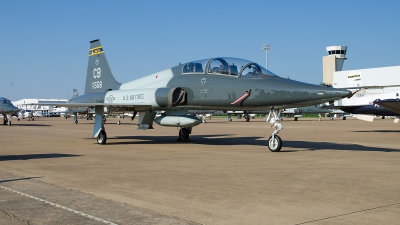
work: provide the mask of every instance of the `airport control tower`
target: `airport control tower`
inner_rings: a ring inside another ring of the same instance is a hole
[[[326,48],[329,56],[324,56],[323,59],[323,83],[333,85],[333,76],[334,72],[339,71],[341,71],[343,66],[344,61],[346,58],[347,46],[329,46]]]

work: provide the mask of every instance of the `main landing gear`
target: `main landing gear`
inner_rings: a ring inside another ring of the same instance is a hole
[[[104,125],[105,123],[105,119],[104,115],[99,114],[101,115],[96,115],[95,122],[95,128],[96,126],[96,125],[100,125],[100,130],[97,136],[97,143],[102,145],[106,143],[107,139],[107,136]]]
[[[191,132],[192,127],[184,128],[186,127],[181,127],[179,131],[179,135],[177,141],[190,141],[189,134],[190,136]]]
[[[97,137],[97,143],[100,144],[105,144],[107,139],[107,136],[105,131],[104,128],[100,131],[100,132],[98,136]]]
[[[9,114],[5,115],[3,115],[3,125],[6,125],[11,126],[11,115]]]
[[[281,150],[282,146],[282,139],[277,135],[281,129],[285,128],[279,123],[281,110],[279,110],[271,109],[266,121],[270,123],[272,128],[273,127],[274,127],[274,131],[268,140],[268,147],[270,151],[274,152],[278,152]]]
[[[78,124],[78,120],[77,113],[74,113],[73,116],[74,116],[73,119],[75,124]]]

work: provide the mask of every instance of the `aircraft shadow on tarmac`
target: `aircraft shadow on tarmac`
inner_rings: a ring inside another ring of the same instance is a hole
[[[373,147],[356,144],[345,144],[339,143],[325,142],[321,142],[299,141],[284,141],[283,143],[283,147],[290,148],[303,148],[308,151],[325,150],[329,149],[334,150],[356,151],[367,151],[388,152],[400,152],[400,150],[398,149],[385,148],[377,147]]]
[[[0,180],[0,183],[11,182],[15,181],[28,180],[38,178],[42,178],[40,177],[28,177],[26,178],[20,178],[5,180]]]
[[[363,133],[364,132],[368,132],[369,134],[369,132],[384,133],[400,133],[400,130],[363,130],[359,131],[353,131],[355,132],[359,132]]]
[[[222,134],[220,135],[205,135],[197,136],[195,135],[191,136],[191,141],[186,141],[178,142],[176,136],[125,136],[109,137],[108,140],[130,140],[132,141],[115,142],[109,141],[106,145],[141,144],[185,144],[222,145],[228,146],[231,145],[245,145],[262,146],[267,149],[268,142],[266,137],[229,137],[231,134]],[[366,146],[357,144],[350,144],[327,142],[298,141],[297,141],[284,140],[283,143],[283,148],[281,152],[313,151],[324,150],[334,150],[357,151],[366,151],[389,152],[400,152],[400,149]]]
[[[22,124],[14,123],[13,122],[12,127],[16,126],[20,126],[33,127],[37,126],[40,127],[51,126],[53,125],[43,124],[35,124],[31,123],[27,124]]]
[[[5,161],[18,160],[22,160],[39,159],[54,158],[71,157],[75,157],[80,156],[82,155],[66,154],[54,153],[52,154],[36,154],[18,155],[0,155],[0,161]]]

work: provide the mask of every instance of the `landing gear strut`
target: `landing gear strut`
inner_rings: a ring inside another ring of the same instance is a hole
[[[77,124],[78,124],[78,120],[77,113],[72,114],[74,115],[73,120],[74,118],[74,123]]]
[[[271,127],[274,127],[274,131],[268,140],[268,148],[273,152],[278,152],[280,151],[282,146],[282,142],[281,138],[277,135],[281,129],[285,128],[279,123],[281,110],[279,109],[280,110],[271,109],[269,114],[267,118],[267,123],[268,121],[271,125]]]
[[[11,114],[5,114],[7,115],[3,115],[3,125],[6,125],[11,126]]]

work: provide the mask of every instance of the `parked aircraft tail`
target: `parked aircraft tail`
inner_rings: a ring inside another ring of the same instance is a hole
[[[90,41],[90,45],[88,65],[86,81],[85,90],[85,94],[93,92],[100,92],[104,91],[115,90],[119,88],[121,84],[116,81],[111,71],[105,56],[104,50],[101,44],[99,39],[95,39],[97,40]]]

